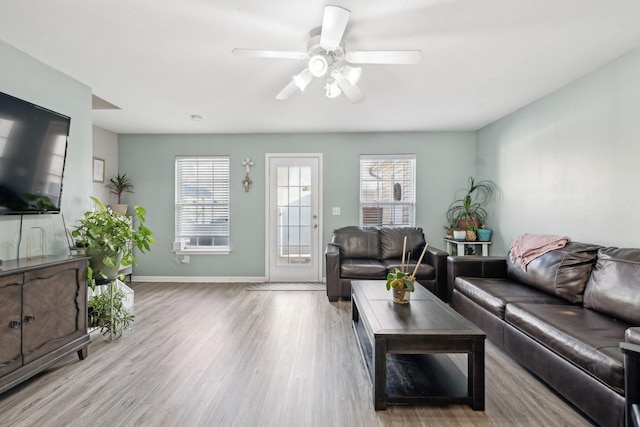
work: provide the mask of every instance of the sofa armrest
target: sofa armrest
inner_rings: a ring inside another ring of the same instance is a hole
[[[625,332],[625,342],[633,344],[640,345],[640,327],[629,327]]]
[[[326,280],[327,298],[328,296],[329,301],[338,301],[340,294],[340,288],[339,284],[340,274],[340,251],[338,246],[331,243],[329,243],[325,250]]]
[[[620,342],[620,349],[624,354],[625,396],[625,410],[626,426],[640,426],[640,345],[624,342]],[[639,329],[637,328],[629,328],[632,329]]]
[[[506,258],[493,256],[486,257],[470,256],[447,256],[447,301],[450,302],[452,297],[455,278],[461,276],[465,276],[485,278],[508,278]]]
[[[433,266],[436,273],[436,294],[440,299],[445,300],[446,296],[447,280],[447,259],[448,253],[440,249],[430,246],[429,245],[424,257],[423,262]]]

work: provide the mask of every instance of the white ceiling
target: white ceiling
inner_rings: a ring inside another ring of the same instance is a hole
[[[631,0],[268,0],[0,0],[0,39],[35,58],[91,87],[94,94],[122,109],[93,111],[95,125],[119,133],[231,133],[475,130],[506,115],[640,46],[640,0]],[[275,95],[305,66],[302,61],[237,57],[231,54],[233,47],[305,51],[309,31],[321,24],[324,4],[336,4],[352,11],[344,38],[347,50],[379,50],[418,49],[424,54],[418,65],[364,65],[359,85],[367,98],[359,104],[350,104],[344,96],[328,100],[317,78],[306,90],[285,101],[274,100]],[[191,121],[192,114],[203,116],[200,122]]]

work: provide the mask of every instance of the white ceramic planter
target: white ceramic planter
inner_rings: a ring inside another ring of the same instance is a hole
[[[459,241],[465,241],[466,239],[466,231],[464,230],[454,230],[453,232],[453,236],[454,240]]]

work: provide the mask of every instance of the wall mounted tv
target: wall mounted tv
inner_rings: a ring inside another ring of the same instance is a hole
[[[0,215],[11,214],[39,214],[60,212],[63,176],[71,118],[0,92]]]

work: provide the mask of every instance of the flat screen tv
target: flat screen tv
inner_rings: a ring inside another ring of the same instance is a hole
[[[33,214],[60,213],[61,204],[62,186],[70,124],[70,118],[66,116],[0,92],[0,215],[11,214]]]

